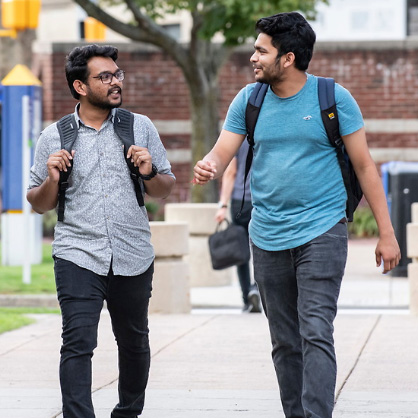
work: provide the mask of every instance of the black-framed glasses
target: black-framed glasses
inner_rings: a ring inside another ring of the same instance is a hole
[[[100,75],[96,76],[92,76],[92,78],[100,79],[103,84],[110,84],[114,76],[118,81],[123,81],[125,77],[125,71],[118,69],[115,73],[107,72],[101,73]]]

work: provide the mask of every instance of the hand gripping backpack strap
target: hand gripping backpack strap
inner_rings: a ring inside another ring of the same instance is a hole
[[[362,195],[361,188],[351,163],[344,149],[344,145],[339,130],[339,123],[337,109],[335,101],[335,81],[330,78],[326,78],[318,77],[318,94],[321,111],[321,115],[327,135],[331,143],[336,149],[337,156],[347,194],[346,216],[350,223],[353,219],[353,214],[361,199]]]
[[[236,216],[237,220],[241,215],[244,204],[245,198],[245,186],[246,182],[252,163],[253,158],[254,136],[255,128],[259,114],[265,95],[267,92],[269,85],[264,83],[257,82],[251,94],[246,107],[246,115],[245,113],[246,120],[247,140],[249,144],[249,147],[246,159],[244,179],[244,190],[240,209]]]
[[[139,169],[132,163],[130,158],[127,158],[127,153],[131,145],[134,145],[134,132],[133,127],[134,121],[134,117],[133,113],[127,110],[119,108],[116,111],[114,119],[114,127],[115,131],[121,140],[124,146],[124,154],[126,162],[130,171],[130,175],[134,185],[136,197],[139,206],[144,206],[143,187],[142,179],[140,177]]]
[[[77,123],[73,114],[69,114],[61,118],[57,123],[57,128],[60,136],[61,144],[61,149],[64,149],[71,153],[73,146],[78,134],[78,130]],[[60,171],[59,185],[58,196],[58,221],[64,221],[65,201],[65,197],[66,191],[68,187],[68,179],[72,171],[73,163],[72,159],[70,161],[71,166],[67,167],[67,171]]]

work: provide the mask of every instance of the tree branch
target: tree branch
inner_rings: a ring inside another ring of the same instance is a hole
[[[172,57],[179,66],[185,71],[188,69],[188,55],[186,49],[149,18],[140,12],[132,0],[125,0],[125,3],[133,15],[135,20],[138,25],[128,24],[121,21],[115,18],[106,12],[90,0],[74,0],[77,4],[85,10],[88,15],[100,21],[105,25],[116,32],[130,39],[140,42],[148,43],[159,47]]]

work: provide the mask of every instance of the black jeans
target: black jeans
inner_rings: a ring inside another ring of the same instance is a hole
[[[242,210],[241,215],[237,220],[236,216],[239,211],[241,207],[241,200],[232,199],[231,202],[231,218],[233,223],[244,227],[247,232],[247,236],[248,244],[249,246],[248,229],[249,223],[251,219],[252,204],[251,201],[245,201]],[[248,304],[248,295],[251,287],[250,264],[251,263],[247,262],[237,266],[237,272],[242,294],[244,305]]]
[[[131,277],[115,276],[111,270],[107,276],[101,276],[80,267],[66,260],[56,258],[54,267],[58,299],[61,307],[63,328],[60,367],[60,380],[63,404],[63,418],[95,418],[91,395],[92,371],[91,359],[97,344],[98,325],[104,300],[106,299],[118,348],[119,368],[119,401],[112,413],[112,418],[135,418],[141,414],[144,404],[145,390],[148,379],[150,363],[150,352],[148,334],[148,308],[152,287],[153,265],[143,274]]]
[[[268,318],[273,348],[272,355],[280,390],[282,404],[286,418],[331,418],[334,405],[334,395],[336,379],[336,360],[333,336],[333,323],[337,310],[337,303],[347,255],[347,226],[339,222],[330,230],[302,246],[293,249],[281,251],[265,251],[252,244],[255,276],[259,289],[265,313]]]

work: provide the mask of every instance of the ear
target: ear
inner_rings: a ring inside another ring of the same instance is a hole
[[[289,52],[283,56],[285,57],[284,66],[285,68],[289,67],[293,65],[295,61],[295,56],[293,52]]]
[[[76,92],[81,96],[86,96],[87,93],[86,92],[85,84],[79,80],[75,80],[73,83],[73,86]]]

